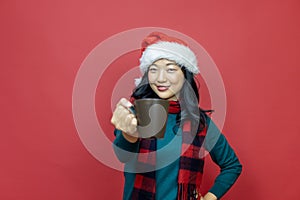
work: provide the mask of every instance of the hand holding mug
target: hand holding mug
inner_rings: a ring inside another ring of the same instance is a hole
[[[115,110],[114,109],[113,115],[111,119],[111,123],[115,126],[116,129],[120,130],[124,133],[128,134],[130,136],[137,137],[137,121],[136,116],[128,109],[133,106],[127,99],[123,98],[117,103]]]

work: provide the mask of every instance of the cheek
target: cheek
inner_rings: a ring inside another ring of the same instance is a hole
[[[170,75],[169,80],[172,84],[180,86],[181,85],[182,86],[184,82],[184,77],[181,73],[180,75],[171,76]]]
[[[183,82],[178,82],[175,86],[176,92],[178,92],[182,89],[183,85]]]
[[[178,77],[178,76],[169,81],[172,83],[174,91],[175,89],[177,93],[179,91],[182,89],[184,82],[184,76],[180,76]]]
[[[149,83],[154,83],[156,79],[154,75],[148,74],[148,79]]]

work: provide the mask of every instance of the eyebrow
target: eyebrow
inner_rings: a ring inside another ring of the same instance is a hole
[[[166,66],[173,65],[178,65],[174,62],[169,62],[171,63],[167,63]]]
[[[170,62],[165,65],[167,66],[174,65],[178,65],[174,62]],[[154,64],[149,65],[151,66],[155,66],[158,67],[158,65],[157,65],[153,63]]]

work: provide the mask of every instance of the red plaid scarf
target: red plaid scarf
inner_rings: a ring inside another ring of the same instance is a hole
[[[200,187],[203,173],[204,161],[204,152],[202,148],[202,145],[207,131],[206,127],[194,137],[191,133],[191,121],[187,121],[183,124],[182,131],[182,141],[181,152],[180,161],[178,176],[178,189],[177,200],[199,200],[201,196],[200,193]],[[150,172],[142,173],[137,173],[135,179],[134,188],[131,197],[132,200],[155,200],[156,187],[155,170]],[[140,139],[140,148],[139,153],[148,153],[156,150],[156,139]],[[143,167],[155,166],[156,162],[155,153],[151,154],[139,154],[138,159],[138,163],[145,166]],[[170,104],[169,113],[176,113],[180,112],[179,103],[171,101]]]

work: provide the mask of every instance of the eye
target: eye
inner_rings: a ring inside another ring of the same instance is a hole
[[[156,67],[152,67],[152,65],[149,69],[149,72],[153,73],[157,72],[157,68]]]
[[[177,69],[173,68],[168,68],[167,71],[169,73],[173,73],[177,71]]]

